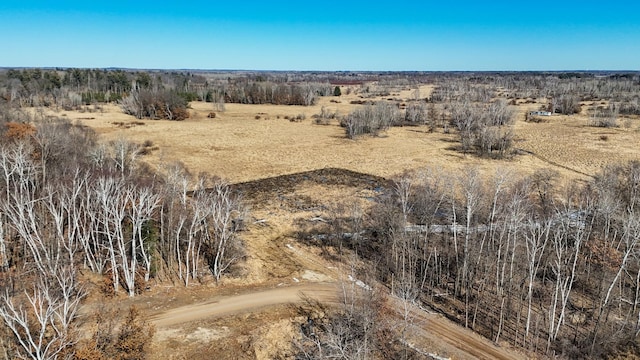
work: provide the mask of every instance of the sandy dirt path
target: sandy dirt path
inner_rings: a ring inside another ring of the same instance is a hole
[[[333,283],[309,283],[259,291],[248,293],[223,297],[207,302],[188,305],[166,311],[151,317],[152,321],[157,328],[165,328],[209,317],[218,317],[236,314],[261,308],[271,306],[299,302],[302,293],[317,299],[332,302],[336,301],[337,285]]]
[[[483,338],[469,330],[463,328],[452,323],[441,316],[434,315],[429,317],[423,326],[424,330],[432,333],[444,341],[458,349],[478,359],[497,359],[501,360],[520,359],[526,358],[508,350],[496,346],[489,341]]]
[[[300,302],[302,293],[310,297],[327,302],[337,302],[339,288],[337,283],[304,283],[295,285],[221,297],[208,302],[188,305],[166,311],[151,317],[152,321],[157,328],[166,328],[210,317],[217,317],[228,316],[271,306]],[[456,325],[439,315],[428,313],[414,309],[421,321],[420,327],[422,331],[438,338],[472,358],[483,359],[525,359],[518,354],[497,346],[469,330]]]

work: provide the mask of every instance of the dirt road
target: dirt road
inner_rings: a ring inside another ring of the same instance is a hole
[[[304,283],[301,284],[257,291],[250,293],[226,296],[212,301],[184,306],[155,315],[151,319],[157,328],[166,328],[210,317],[219,317],[233,315],[266,307],[299,302],[301,293],[320,300],[331,302],[337,301],[338,284],[334,283]],[[496,346],[489,341],[468,330],[463,328],[436,314],[431,314],[420,311],[419,317],[421,330],[440,339],[471,358],[486,359],[525,359],[518,354]]]
[[[487,340],[470,331],[452,323],[443,317],[434,315],[430,317],[423,325],[424,330],[433,334],[458,349],[478,359],[498,359],[502,360],[517,359],[525,359],[518,354],[496,346]]]
[[[152,317],[151,319],[157,328],[163,328],[181,324],[209,317],[218,317],[245,312],[265,307],[290,303],[295,303],[300,301],[300,294],[303,293],[319,300],[331,301],[335,301],[336,297],[337,285],[333,283],[310,283],[283,287],[224,297],[208,302],[193,304],[169,310],[165,312]]]

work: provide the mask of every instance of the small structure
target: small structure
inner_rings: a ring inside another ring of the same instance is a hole
[[[529,114],[531,116],[551,116],[552,114],[551,112],[545,111],[530,111]]]

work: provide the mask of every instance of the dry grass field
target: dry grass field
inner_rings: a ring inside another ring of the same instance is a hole
[[[60,112],[55,114],[94,128],[102,142],[124,138],[139,144],[152,144],[142,160],[162,170],[162,163],[181,161],[192,173],[205,172],[224,178],[231,183],[240,183],[282,175],[327,168],[339,168],[386,178],[407,172],[429,169],[436,171],[456,171],[473,165],[486,175],[502,169],[525,174],[547,167],[555,169],[568,181],[581,181],[597,173],[608,163],[639,159],[640,119],[623,119],[624,126],[606,129],[591,127],[587,115],[553,116],[543,123],[524,123],[524,113],[538,105],[518,105],[515,128],[517,155],[505,160],[484,159],[457,151],[458,136],[454,132],[447,134],[441,129],[431,132],[424,126],[393,128],[377,137],[365,136],[356,140],[348,140],[336,119],[328,125],[316,125],[312,116],[320,113],[322,107],[344,116],[359,105],[350,104],[351,100],[364,100],[353,93],[339,97],[324,97],[311,107],[227,104],[225,112],[216,112],[215,118],[206,117],[214,109],[211,103],[191,103],[191,117],[184,121],[139,120],[123,114],[116,105],[106,105],[98,112]],[[288,182],[289,188],[256,195],[248,199],[253,222],[242,236],[248,249],[242,276],[226,278],[220,284],[206,283],[204,287],[159,287],[133,301],[152,314],[193,303],[209,301],[216,296],[251,293],[257,289],[341,280],[347,270],[321,256],[318,248],[297,241],[296,232],[312,218],[327,216],[339,206],[339,202],[367,206],[367,202],[374,194],[356,183],[330,186],[310,181]],[[268,359],[286,347],[294,331],[290,322],[291,308],[284,304],[264,310],[233,314],[224,318],[203,319],[178,326],[159,328],[153,349],[153,358],[192,359],[209,358],[211,354],[225,354],[218,358],[249,358]],[[455,344],[456,338],[452,337],[449,345],[437,338],[425,337],[423,345],[455,358],[471,358],[491,356]],[[386,97],[406,101],[412,97],[413,89],[407,89]],[[432,88],[424,86],[419,90],[422,97],[428,96]],[[305,115],[302,121],[289,121],[299,115]]]
[[[194,173],[205,172],[219,176],[233,183],[329,167],[339,168],[386,177],[426,168],[455,170],[474,165],[488,173],[500,167],[527,174],[543,167],[555,168],[567,178],[580,178],[597,173],[606,163],[638,159],[637,145],[640,138],[638,119],[626,120],[628,127],[603,129],[588,126],[589,117],[579,115],[550,117],[547,123],[524,123],[524,113],[535,106],[523,105],[517,106],[516,137],[515,147],[524,150],[521,154],[507,160],[480,159],[472,155],[464,155],[455,149],[458,140],[455,134],[444,134],[441,128],[430,134],[425,127],[395,127],[378,137],[365,136],[354,141],[346,138],[336,119],[329,125],[316,125],[311,116],[320,113],[322,107],[344,116],[355,107],[350,101],[360,99],[353,93],[349,95],[321,98],[318,104],[309,107],[291,106],[227,104],[225,112],[217,112],[214,119],[206,117],[213,109],[210,103],[191,102],[191,117],[185,121],[141,120],[122,114],[117,105],[104,106],[103,111],[94,113],[62,112],[58,114],[80,122],[96,130],[105,141],[123,137],[140,144],[146,141],[153,144],[151,153],[145,156],[145,161],[157,167],[164,162],[181,161]],[[393,94],[385,98],[406,99],[411,98],[411,89]],[[420,90],[421,96],[428,96],[431,87],[425,86]],[[287,120],[302,115],[306,118],[296,122]]]

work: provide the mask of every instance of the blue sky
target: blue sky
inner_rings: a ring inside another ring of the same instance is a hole
[[[24,1],[2,0],[0,4],[0,32],[2,39],[0,53],[0,66],[59,67],[108,67],[188,69],[311,70],[421,70],[428,71],[473,70],[640,70],[640,2],[636,1],[492,1],[362,1],[216,1],[186,0],[173,2],[153,1]]]

